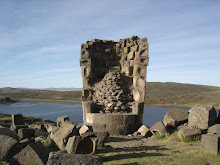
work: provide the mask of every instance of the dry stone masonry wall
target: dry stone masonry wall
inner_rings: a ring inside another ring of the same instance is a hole
[[[146,76],[146,72],[149,59],[148,54],[148,43],[146,38],[141,38],[135,36],[125,39],[121,39],[118,43],[111,40],[103,40],[95,39],[87,42],[81,45],[81,56],[80,63],[82,72],[83,84],[82,98],[83,102],[83,111],[84,123],[88,125],[93,125],[97,114],[100,113],[115,115],[119,113],[123,114],[128,113],[136,115],[135,124],[138,125],[142,122],[143,108],[145,94]],[[111,125],[113,121],[107,118],[107,125]],[[96,124],[100,122],[95,121]],[[123,125],[128,123],[124,122]]]

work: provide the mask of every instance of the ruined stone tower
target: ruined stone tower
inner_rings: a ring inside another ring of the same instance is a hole
[[[83,83],[82,100],[84,124],[92,126],[94,131],[109,131],[110,134],[115,135],[124,135],[135,132],[142,123],[143,115],[146,80],[146,72],[149,59],[148,54],[148,43],[146,38],[141,38],[134,36],[126,39],[122,39],[118,42],[114,42],[113,40],[103,40],[95,39],[82,44],[81,47],[81,57],[80,62],[82,73]]]

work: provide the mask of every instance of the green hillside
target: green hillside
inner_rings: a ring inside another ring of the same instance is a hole
[[[178,83],[170,82],[163,83],[159,82],[146,82],[146,90],[145,105],[177,105],[192,106],[197,104],[206,105],[204,104],[220,105],[220,87],[208,86],[203,85],[187,84]],[[9,97],[15,100],[29,100],[62,101],[81,101],[81,91],[58,91],[36,90],[25,89],[7,88],[0,88],[0,97]]]

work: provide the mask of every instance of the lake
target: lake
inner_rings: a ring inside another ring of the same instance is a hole
[[[69,116],[71,121],[75,121],[82,125],[83,121],[83,116],[82,111],[81,102],[62,102],[64,103],[58,102],[17,102],[17,103],[6,105],[0,105],[0,113],[12,114],[13,113],[21,113],[25,116],[30,116],[37,117],[54,121],[56,121],[57,117],[64,116]],[[171,109],[175,107],[160,107],[144,106],[143,124],[148,125],[152,125],[159,121],[163,121],[164,115]],[[187,111],[191,108],[185,107],[180,107],[183,109]]]

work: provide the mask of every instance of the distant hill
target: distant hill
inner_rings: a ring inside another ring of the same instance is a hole
[[[202,85],[188,84],[169,82],[162,83],[160,82],[146,82],[146,90],[145,105],[177,105],[192,106],[197,104],[206,105],[204,104],[220,105],[220,87]],[[15,100],[43,100],[47,101],[51,100],[58,101],[81,101],[81,89],[77,88],[56,88],[40,89],[12,88],[8,87],[6,88],[0,88],[0,97],[9,97]]]

